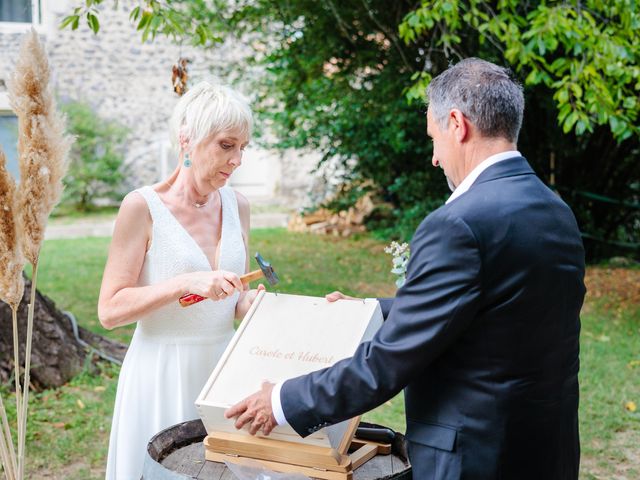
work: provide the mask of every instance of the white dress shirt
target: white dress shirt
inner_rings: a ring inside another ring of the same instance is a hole
[[[494,164],[507,159],[521,156],[520,151],[506,151],[490,156],[475,167],[463,180],[446,202],[447,204],[467,192],[483,171]],[[283,382],[278,382],[273,388],[271,396],[272,411],[278,425],[283,425],[288,424],[282,408],[280,393]]]
[[[278,382],[274,387],[272,391],[271,397],[272,409],[274,416],[278,425],[284,425],[288,424],[282,408],[280,397],[280,392],[283,382]]]

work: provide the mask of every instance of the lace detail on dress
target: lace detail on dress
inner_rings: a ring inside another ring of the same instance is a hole
[[[138,285],[153,285],[183,273],[198,271],[210,271],[211,267],[206,256],[199,246],[150,186],[136,190],[146,199],[153,222],[151,245],[146,255]],[[178,301],[160,308],[138,320],[136,334],[162,341],[194,343],[207,342],[220,335],[227,335],[232,328],[238,294],[237,290],[232,296],[220,301],[212,301],[206,300],[186,308],[181,307]],[[222,204],[222,229],[220,242],[219,269],[232,271],[239,275],[244,273],[246,258],[235,193],[230,187],[224,187],[219,190]]]

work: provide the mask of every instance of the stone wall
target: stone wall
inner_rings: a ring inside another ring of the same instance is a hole
[[[60,30],[57,26],[72,7],[64,2],[43,1],[43,24],[39,31],[46,45],[54,73],[54,84],[61,101],[80,100],[90,104],[100,116],[120,122],[129,129],[126,160],[130,167],[129,188],[156,182],[175,167],[175,156],[168,148],[168,120],[178,97],[173,91],[171,81],[172,67],[180,56],[190,58],[189,71],[191,85],[199,80],[216,78],[233,86],[251,99],[250,82],[243,82],[243,78],[256,78],[261,72],[248,68],[242,58],[251,52],[238,41],[230,41],[207,51],[189,46],[181,47],[161,36],[142,44],[140,34],[129,21],[130,0],[121,0],[115,10],[111,2],[100,11],[100,32],[96,36],[82,21],[78,30]],[[304,202],[313,179],[309,173],[317,162],[313,155],[290,152],[274,152],[252,145],[246,151],[242,166],[232,178],[231,184],[253,198],[297,204]],[[20,34],[0,32],[0,89],[17,56]]]

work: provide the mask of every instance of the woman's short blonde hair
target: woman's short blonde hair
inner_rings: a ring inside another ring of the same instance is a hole
[[[191,88],[183,95],[175,107],[170,122],[170,132],[172,145],[179,153],[181,150],[180,139],[182,135],[188,140],[190,149],[194,148],[205,139],[220,132],[231,130],[236,130],[250,139],[253,126],[253,119],[251,110],[246,100],[238,93],[229,87],[202,81]]]

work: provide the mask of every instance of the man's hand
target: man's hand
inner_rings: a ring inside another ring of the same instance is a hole
[[[330,302],[334,302],[338,300],[362,300],[355,297],[348,296],[339,291],[335,291],[325,295],[326,300]]]
[[[225,418],[236,418],[235,427],[240,430],[245,424],[250,424],[249,431],[250,435],[255,435],[260,429],[266,437],[277,425],[276,419],[273,414],[271,402],[271,393],[275,384],[268,382],[264,382],[260,391],[257,392],[228,409],[225,413]]]

